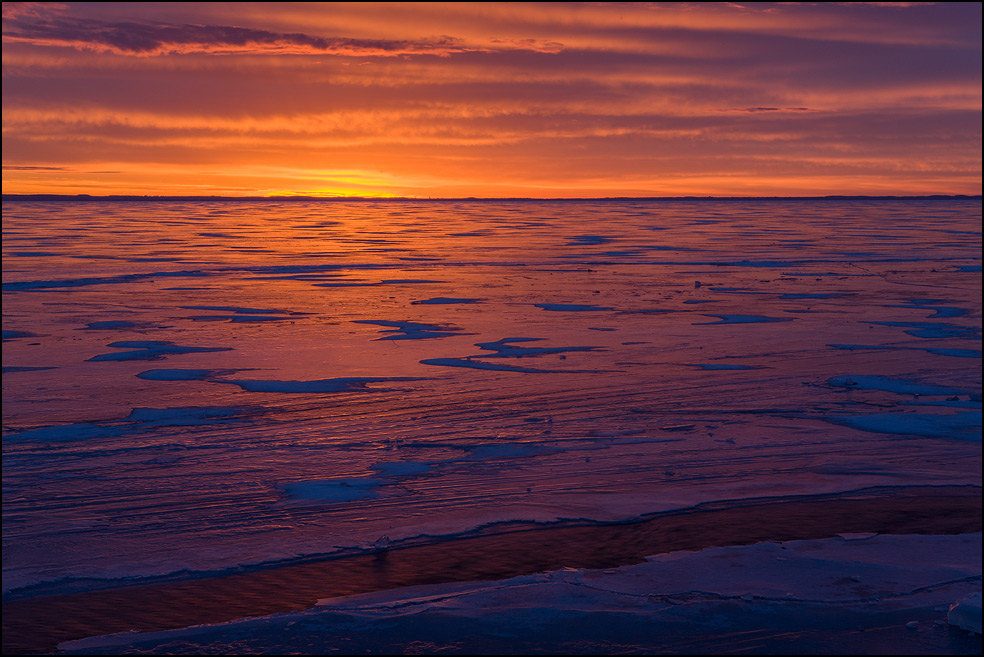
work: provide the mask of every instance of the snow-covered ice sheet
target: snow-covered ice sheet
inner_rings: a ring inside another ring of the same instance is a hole
[[[192,654],[243,653],[320,654],[343,653],[580,654],[605,653],[658,654],[910,654],[969,654],[981,640],[967,632],[977,594],[977,632],[980,628],[981,534],[947,536],[867,535],[725,547],[654,555],[641,564],[608,570],[564,569],[494,582],[470,582],[406,588],[318,601],[318,607],[304,611],[161,632],[117,634],[66,642],[58,646],[65,654]],[[968,611],[949,612],[950,606],[961,602]]]

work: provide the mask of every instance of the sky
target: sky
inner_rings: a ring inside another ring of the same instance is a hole
[[[457,3],[3,2],[3,193],[269,196],[273,195],[459,197],[763,196],[981,194],[981,2],[663,3]]]

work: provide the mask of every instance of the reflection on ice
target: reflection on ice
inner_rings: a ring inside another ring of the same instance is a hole
[[[365,548],[386,535],[395,545],[534,523],[621,521],[712,502],[815,495],[889,485],[980,486],[980,201],[821,201],[347,202],[5,203],[4,240],[4,591],[16,597],[96,587],[149,577],[176,577]],[[747,553],[678,557],[720,577],[679,588],[650,585],[670,598],[648,599],[612,586],[603,590],[604,605],[641,605],[650,620],[687,619],[677,647],[719,648],[724,644],[687,644],[706,613],[767,619],[768,600],[741,595],[811,595],[823,602],[859,583],[813,582],[810,592],[782,588],[782,577],[756,588],[722,565]],[[531,591],[546,581],[567,600],[605,579],[597,573],[555,574],[504,591]],[[755,548],[746,554],[779,564],[782,548]],[[674,595],[713,595],[688,608]],[[161,359],[174,367],[149,369],[146,361]],[[573,602],[563,613],[584,621]],[[960,547],[943,541],[940,554]]]

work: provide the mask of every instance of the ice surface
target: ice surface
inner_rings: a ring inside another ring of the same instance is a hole
[[[486,370],[528,373],[547,373],[556,372],[559,370],[552,370],[511,365],[499,363],[489,363],[477,360],[471,357],[465,358],[436,358],[424,359],[420,361],[423,364],[447,367],[459,367]]]
[[[481,349],[496,352],[492,354],[485,354],[481,357],[513,357],[517,358],[582,351],[595,351],[601,347],[593,346],[551,347],[529,347],[515,346],[515,343],[539,341],[543,338],[517,337],[509,337],[494,341],[474,344]]]
[[[583,304],[544,303],[538,303],[533,306],[549,311],[568,312],[586,312],[609,311],[614,309],[610,307],[605,307]]]
[[[456,327],[449,325],[437,325],[408,321],[372,320],[355,320],[356,323],[373,324],[383,326],[394,327],[382,331],[387,336],[376,340],[409,340],[438,338],[461,335],[468,335]]]
[[[321,502],[345,502],[372,499],[380,496],[376,489],[383,484],[385,480],[368,478],[354,479],[336,479],[303,481],[281,484],[278,487],[285,491],[289,497],[297,500]]]
[[[216,382],[236,385],[247,391],[254,392],[304,393],[331,393],[338,392],[381,391],[385,389],[369,388],[368,383],[394,381],[419,381],[422,377],[339,377],[335,378],[305,381],[257,380],[239,380],[223,379]]]
[[[879,325],[908,328],[912,328],[904,333],[917,337],[931,339],[952,338],[975,339],[980,339],[980,327],[966,327],[943,322],[912,322],[890,321],[876,321],[871,323]]]
[[[50,366],[5,366],[1,369],[3,373],[22,372],[38,371],[42,370],[57,369],[56,367]]]
[[[604,652],[703,654],[747,653],[748,633],[753,633],[756,653],[829,654],[836,652],[948,654],[961,643],[937,624],[948,616],[951,624],[968,629],[980,630],[980,533],[951,536],[906,535],[768,543],[656,555],[641,564],[608,570],[564,569],[495,582],[469,582],[413,587],[319,601],[316,609],[162,632],[116,634],[61,643],[58,648],[66,654],[116,654],[132,652],[195,654],[236,653],[402,653],[411,645],[433,654],[444,652],[515,654],[550,653],[594,654]],[[864,642],[865,632],[877,633],[872,647]],[[947,615],[945,609],[959,599]]]
[[[480,299],[468,298],[438,297],[430,298],[431,299],[418,300],[412,302],[413,305],[426,304],[440,305],[461,304],[472,304],[479,303]]]
[[[277,309],[246,308],[233,306],[188,305],[180,307],[184,309],[225,311],[237,314],[246,315],[279,314],[294,314],[283,310]]]
[[[4,591],[15,596],[106,586],[107,582],[223,569],[337,553],[390,540],[437,540],[484,527],[493,532],[514,522],[620,521],[708,502],[832,493],[876,486],[981,485],[979,425],[980,359],[980,201],[671,201],[615,200],[574,202],[264,202],[4,203]],[[827,381],[842,377],[903,383],[847,389]]]
[[[951,415],[908,413],[876,413],[852,416],[828,416],[826,420],[862,430],[881,433],[930,437],[954,438],[981,442],[982,411],[967,411]]]
[[[177,345],[167,341],[121,341],[112,343],[106,346],[120,349],[125,348],[134,349],[129,351],[101,354],[87,359],[91,361],[116,361],[139,360],[159,360],[169,355],[196,353],[204,353],[220,351],[227,351],[233,349],[228,347],[198,347]]]
[[[137,327],[139,324],[130,321],[122,320],[107,320],[109,321],[88,322],[84,330],[113,330]]]
[[[702,322],[694,323],[694,325],[708,325],[731,324],[760,323],[792,321],[787,318],[778,318],[754,315],[716,315],[706,314],[707,317],[718,317],[722,321],[714,322]]]
[[[217,370],[199,369],[154,369],[138,373],[136,376],[143,379],[162,381],[180,381],[203,380],[207,379],[217,373]]]
[[[834,348],[851,350],[860,349],[874,350],[881,349],[915,349],[938,355],[981,359],[982,354],[981,350],[952,348],[914,347],[878,345],[861,345],[839,344],[831,344],[827,345]]]
[[[951,606],[947,618],[949,624],[954,625],[968,631],[978,634],[982,634],[982,593],[978,591],[968,595]]]
[[[914,383],[898,379],[876,375],[842,375],[828,379],[827,383],[833,386],[852,389],[872,389],[881,390],[903,394],[920,395],[953,395],[966,394],[966,391],[948,387]]]
[[[98,423],[79,423],[49,426],[5,435],[4,440],[18,441],[49,442],[74,441],[95,438],[108,438],[140,432],[159,427],[183,427],[233,423],[242,420],[242,416],[250,411],[239,407],[173,407],[164,409],[154,408],[134,408],[125,417]]]
[[[28,331],[7,330],[5,328],[2,332],[2,337],[3,341],[16,339],[20,338],[33,337],[41,337],[36,334]]]
[[[187,317],[194,321],[214,321],[219,322],[223,321],[232,322],[262,322],[285,321],[290,320],[290,317],[285,317],[266,315],[201,315]]]

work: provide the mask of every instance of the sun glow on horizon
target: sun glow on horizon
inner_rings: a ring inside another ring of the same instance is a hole
[[[584,4],[469,3],[320,4],[306,3],[4,3],[4,193],[409,197],[797,196],[824,194],[981,194],[980,3],[734,5],[730,3]]]

